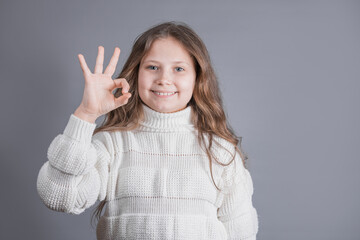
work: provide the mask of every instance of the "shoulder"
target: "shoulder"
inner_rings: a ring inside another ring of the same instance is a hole
[[[119,147],[117,146],[121,145],[121,142],[123,142],[123,134],[119,131],[114,131],[100,130],[94,134],[92,138],[92,142],[96,148],[103,150],[106,150],[110,155],[114,155]]]
[[[102,131],[99,131],[93,134],[92,141],[95,143],[100,143],[107,144],[112,142],[112,135],[111,137],[112,133],[111,132],[104,130],[100,130]]]
[[[105,129],[94,134],[93,139],[97,142],[104,145],[114,154],[121,152],[126,152],[130,149],[132,144],[134,143],[133,139],[134,135],[138,131],[134,130],[117,130],[119,129],[107,130]]]
[[[241,157],[236,150],[236,146],[234,144],[227,140],[217,135],[213,135],[213,141],[211,149],[212,153],[214,154],[218,161],[224,164],[226,164],[230,162],[235,156],[239,155],[238,157]]]
[[[229,141],[223,138],[214,135],[213,139],[215,140],[212,147],[214,151],[213,151],[218,161],[224,164],[229,164],[225,166],[224,165],[221,176],[220,187],[224,193],[228,193],[232,191],[233,187],[237,185],[241,182],[251,182],[251,178],[250,173],[245,167],[241,156],[235,145]],[[249,192],[253,192],[251,188],[252,184],[246,184],[250,187]],[[216,145],[215,141],[218,143]]]

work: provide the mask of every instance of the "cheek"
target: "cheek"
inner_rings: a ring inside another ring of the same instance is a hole
[[[189,90],[194,88],[195,80],[195,78],[193,77],[189,77],[184,81],[180,81],[180,83],[183,89],[185,89]]]
[[[139,92],[146,90],[147,86],[146,75],[141,71],[140,70],[138,77],[138,88]]]
[[[186,80],[188,81],[179,81],[178,84],[178,89],[185,95],[191,96],[193,92],[195,84],[195,80],[192,78],[188,79]]]

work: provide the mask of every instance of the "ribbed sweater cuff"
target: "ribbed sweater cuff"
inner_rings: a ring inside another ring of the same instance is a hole
[[[71,114],[71,115],[63,133],[67,136],[80,142],[90,143],[92,138],[93,133],[96,127],[96,123],[90,123],[77,117],[73,114]]]

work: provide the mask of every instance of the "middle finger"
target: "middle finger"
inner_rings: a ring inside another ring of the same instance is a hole
[[[120,53],[120,50],[117,46],[114,51],[114,53],[107,67],[104,72],[105,74],[109,74],[111,76],[114,74],[119,57]]]

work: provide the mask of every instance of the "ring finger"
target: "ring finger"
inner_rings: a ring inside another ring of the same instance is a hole
[[[104,48],[103,46],[99,46],[98,49],[98,54],[96,59],[95,70],[94,68],[94,73],[102,73],[103,69],[104,53]]]

